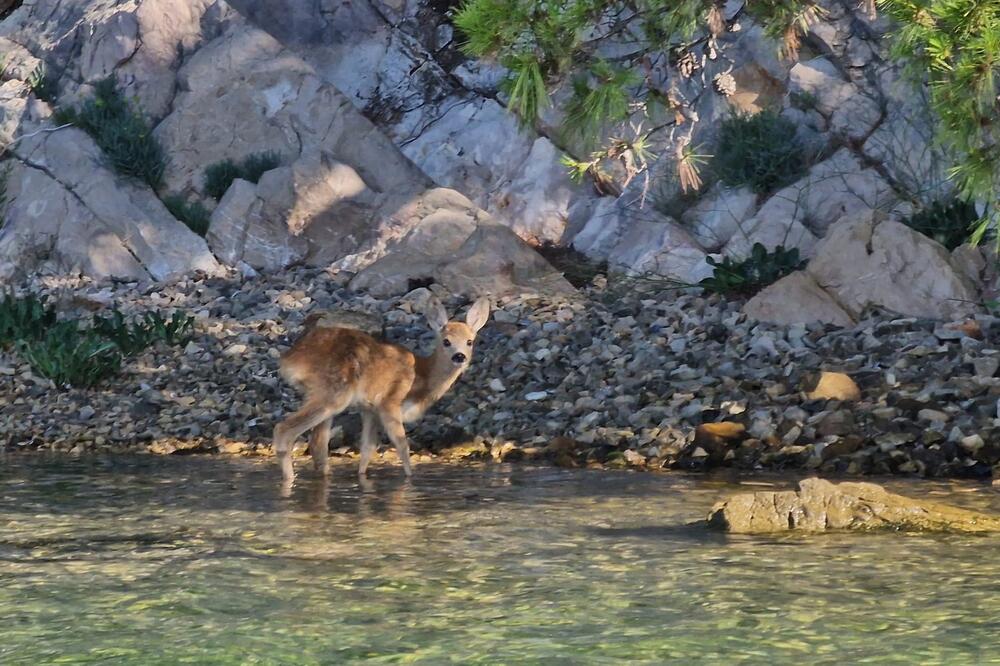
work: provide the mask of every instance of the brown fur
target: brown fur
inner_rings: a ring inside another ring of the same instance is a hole
[[[280,360],[280,374],[305,394],[304,405],[275,427],[274,444],[285,480],[290,481],[294,475],[290,452],[293,441],[303,433],[311,429],[310,448],[316,469],[328,473],[328,445],[332,416],[353,407],[361,411],[362,435],[359,475],[364,475],[375,448],[375,417],[395,446],[407,475],[412,474],[404,424],[416,420],[449,389],[470,363],[475,332],[485,323],[489,310],[489,303],[481,299],[469,310],[468,323],[447,322],[443,308],[435,302],[428,318],[439,334],[435,350],[429,357],[419,357],[403,347],[377,340],[365,332],[349,328],[323,326],[316,320],[309,321],[308,330]],[[456,361],[459,352],[464,358]]]

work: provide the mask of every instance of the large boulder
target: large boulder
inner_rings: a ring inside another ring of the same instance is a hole
[[[871,210],[887,210],[896,199],[891,187],[874,169],[865,167],[847,148],[842,148],[829,158],[813,166],[803,178],[773,194],[761,207],[755,217],[771,223],[779,222],[788,228],[793,228],[793,222],[799,222],[820,238],[824,236],[831,224],[847,216],[852,216]]]
[[[443,285],[454,293],[476,296],[485,294],[498,295],[526,292],[572,293],[573,287],[539,255],[508,228],[495,222],[484,212],[461,195],[451,190],[433,189],[401,211],[401,215],[412,221],[410,231],[372,263],[365,257],[348,257],[334,266],[349,270],[359,265],[364,266],[350,282],[350,287],[382,297],[399,295],[429,281]]]
[[[940,244],[898,222],[883,219],[871,212],[835,224],[804,271],[786,277],[763,290],[747,303],[743,311],[758,320],[782,324],[817,321],[843,326],[852,325],[868,306],[878,306],[900,314],[941,319],[956,319],[973,313],[977,299],[977,290],[967,267],[959,260],[964,254],[952,255]]]
[[[630,225],[608,257],[609,268],[631,276],[657,275],[685,282],[696,282],[695,276],[705,264],[706,254],[686,230],[669,218],[658,218],[636,219]]]
[[[114,174],[107,166],[105,156],[88,135],[73,127],[26,136],[12,148],[16,161],[8,186],[9,203],[6,213],[6,223],[0,236],[0,277],[9,278],[19,273],[46,267],[63,272],[79,272],[96,277],[171,280],[196,272],[215,274],[222,269],[202,239],[173,217],[150,188]]]
[[[242,261],[259,270],[276,270],[298,263],[320,266],[327,265],[372,243],[379,229],[378,218],[391,216],[396,211],[379,209],[386,197],[380,197],[351,166],[341,163],[326,151],[314,150],[306,153],[290,167],[280,167],[265,173],[256,185],[243,180],[236,180],[213,213],[207,238],[216,256],[232,266]]]
[[[764,214],[763,209],[760,214],[744,222],[740,230],[726,244],[722,251],[725,255],[738,259],[742,259],[750,256],[753,246],[759,243],[771,252],[779,246],[788,249],[797,248],[801,256],[808,257],[812,255],[818,242],[817,237],[799,221],[793,218],[786,218]]]
[[[700,199],[682,214],[681,219],[701,246],[709,251],[715,251],[720,249],[735,236],[744,231],[744,225],[753,215],[756,209],[757,195],[747,187],[733,188],[719,187]]]
[[[648,200],[644,205],[625,203],[630,198],[626,195],[618,198],[606,197],[597,200],[581,212],[585,220],[573,237],[572,245],[575,249],[593,258],[606,260],[611,270],[631,276],[657,275],[685,282],[697,282],[704,273],[706,253],[689,231],[667,216],[656,211]]]
[[[48,73],[59,78],[61,102],[87,93],[90,84],[114,73],[130,95],[137,97],[146,113],[158,119],[167,113],[177,92],[176,70],[179,63],[203,43],[216,37],[235,13],[223,0],[192,0],[188,2],[173,0],[150,0],[116,3],[68,0],[40,0],[24,5],[0,25],[0,38],[7,36],[33,53],[49,61]]]
[[[902,314],[945,319],[953,319],[968,315],[974,310],[977,299],[976,289],[943,246],[901,223],[890,220],[879,220],[877,215],[868,214],[834,225],[806,269],[821,287],[828,291],[845,310],[856,316],[871,304]]]
[[[740,534],[761,534],[792,531],[816,532],[847,529],[858,530],[888,529],[906,531],[938,531],[976,533],[1000,531],[1000,516],[993,516],[924,500],[917,500],[889,492],[876,484],[850,482],[835,484],[819,478],[811,478],[800,481],[795,491],[763,491],[739,494],[714,506],[707,520],[709,526]]]
[[[854,317],[837,302],[833,296],[822,288],[811,274],[805,271],[797,271],[779,280],[763,290],[748,301],[743,310],[750,318],[760,321],[784,325],[805,322],[823,322],[847,328],[855,323]]]
[[[200,49],[179,69],[178,80],[183,92],[174,100],[172,112],[157,127],[156,134],[170,149],[173,157],[165,177],[169,191],[193,192],[202,190],[204,170],[209,165],[227,159],[239,161],[251,154],[270,151],[280,154],[284,165],[292,165],[308,151],[324,151],[329,157],[354,169],[375,191],[401,197],[432,185],[432,181],[399,152],[393,143],[355,109],[348,99],[331,85],[322,81],[310,66],[263,31],[249,25],[235,25],[218,38]]]

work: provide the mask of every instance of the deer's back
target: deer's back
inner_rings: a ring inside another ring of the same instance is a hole
[[[308,394],[321,394],[325,392],[349,390],[355,393],[356,402],[379,404],[385,399],[405,395],[413,384],[415,360],[413,353],[397,345],[381,342],[360,330],[317,326],[308,331],[280,359],[281,374],[289,382],[300,387]]]

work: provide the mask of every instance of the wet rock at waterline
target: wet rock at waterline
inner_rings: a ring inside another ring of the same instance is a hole
[[[923,500],[917,500],[889,492],[876,484],[849,482],[835,484],[819,478],[802,480],[795,491],[763,491],[739,494],[716,505],[707,519],[708,526],[740,534],[760,534],[789,531],[815,532],[844,529],[857,530],[890,529],[904,531],[942,531],[975,533],[1000,531],[1000,516],[993,516]]]

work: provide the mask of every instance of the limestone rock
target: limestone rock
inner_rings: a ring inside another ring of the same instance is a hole
[[[833,226],[806,269],[820,286],[827,290],[846,311],[854,317],[869,305],[877,305],[902,314],[952,320],[965,316],[973,311],[976,300],[975,288],[955,264],[945,248],[901,223],[888,220],[879,221],[870,213],[851,220],[846,220]]]
[[[135,54],[139,46],[139,24],[134,12],[123,11],[115,14],[93,28],[93,35],[84,44],[79,64],[83,80],[92,83],[111,75],[119,65],[125,62]]]
[[[8,192],[11,202],[6,209],[5,224],[0,233],[0,277],[8,279],[41,269],[49,269],[59,273],[78,273],[98,278],[136,280],[149,279],[148,273],[126,246],[123,240],[65,187],[40,169],[15,165],[8,178]]]
[[[366,291],[378,296],[398,295],[411,290],[414,282],[433,281],[455,293],[469,295],[498,295],[524,292],[572,293],[573,289],[546,261],[509,229],[497,223],[461,195],[450,190],[439,189],[428,192],[426,196],[403,211],[400,216],[411,220],[410,231],[374,262],[365,264],[363,259],[349,257],[338,264],[346,269],[358,264],[364,266],[350,284],[351,288]]]
[[[650,274],[668,277],[683,281],[690,281],[694,273],[705,261],[706,254],[686,231],[667,217],[660,220],[635,219],[608,256],[608,266],[629,275],[641,275]]]
[[[394,212],[378,208],[383,203],[392,203],[377,195],[353,168],[338,161],[325,151],[308,151],[290,167],[281,167],[265,173],[257,185],[240,180],[235,181],[214,212],[207,237],[214,252],[230,266],[244,261],[255,269],[274,270],[303,261],[309,265],[326,265],[371,244],[379,228],[378,221]]]
[[[880,123],[883,115],[881,107],[873,98],[866,94],[858,93],[849,98],[835,110],[830,119],[830,132],[850,142],[859,142],[867,138]]]
[[[606,259],[620,239],[627,222],[623,219],[626,213],[622,201],[611,196],[599,198],[594,204],[579,207],[579,230],[573,234],[572,247],[582,253],[594,258]]]
[[[827,292],[820,287],[811,274],[805,271],[797,271],[779,280],[758,293],[747,302],[743,311],[750,317],[759,321],[783,325],[789,325],[797,323],[821,322],[843,327],[851,327],[855,322],[851,315]]]
[[[386,3],[361,0],[349,3],[286,2],[279,5],[258,0],[233,0],[232,4],[252,24],[265,31],[314,68],[320,78],[341,90],[396,146],[438,185],[459,191],[528,241],[557,241],[562,237],[569,206],[576,201],[595,198],[589,187],[572,183],[560,161],[561,154],[547,138],[522,130],[515,117],[495,101],[496,86],[507,75],[503,69],[470,62],[449,71],[436,60],[440,39],[438,28],[452,28],[436,8],[425,2]],[[481,75],[471,74],[472,70],[487,70]]]
[[[744,223],[751,218],[756,207],[757,195],[745,186],[737,189],[721,188],[700,199],[695,205],[684,212],[681,219],[701,246],[709,251],[715,251],[721,248],[732,238],[739,233]]]
[[[789,91],[811,95],[816,101],[816,107],[824,116],[830,116],[842,105],[857,93],[856,87],[850,82],[845,80],[834,64],[824,56],[797,63],[791,68],[789,75]]]
[[[174,102],[174,109],[156,129],[157,136],[172,149],[173,158],[166,174],[167,189],[179,192],[200,191],[205,167],[224,159],[240,160],[253,153],[276,151],[285,165],[291,165],[311,151],[319,151],[355,170],[368,185],[380,192],[408,194],[432,183],[334,87],[322,81],[308,64],[286,50],[265,32],[249,26],[237,26],[197,51],[177,74],[183,91]]]
[[[907,531],[937,531],[979,533],[1000,531],[1000,517],[988,515],[927,501],[917,500],[891,493],[876,484],[866,483],[832,483],[823,479],[811,478],[800,481],[796,491],[763,491],[736,495],[714,506],[707,520],[709,526],[740,534],[761,534],[796,530],[808,532],[847,529],[859,530],[888,529]]]
[[[143,278],[149,276],[157,280],[171,280],[198,271],[215,275],[221,268],[204,241],[171,215],[153,192],[146,187],[112,173],[105,165],[103,154],[88,136],[74,128],[32,136],[17,144],[12,150],[23,165],[7,193],[11,201],[0,247],[6,274],[32,269],[33,261],[45,261],[51,267],[68,272],[79,272],[97,277]],[[48,247],[50,252],[44,256],[26,257],[17,255],[24,247]]]
[[[781,222],[785,228],[793,228],[792,221],[799,222],[820,237],[824,236],[831,225],[846,216],[851,216],[870,210],[887,208],[895,199],[892,189],[873,169],[865,168],[847,148],[843,148],[827,159],[813,166],[804,178],[776,192],[762,206],[755,216],[775,225]]]
[[[722,250],[723,254],[739,259],[749,257],[753,247],[757,243],[762,244],[767,250],[771,251],[780,246],[786,249],[797,248],[803,258],[812,255],[818,241],[815,235],[796,219],[767,215],[763,209],[756,216],[745,222],[741,231],[732,237]]]
[[[867,158],[884,166],[886,173],[905,190],[918,195],[925,205],[936,199],[947,198],[954,190],[954,182],[947,177],[947,170],[954,162],[942,150],[940,143],[935,140],[934,118],[930,112],[926,91],[917,89],[894,69],[887,69],[879,76],[879,88],[886,97],[886,118],[863,144],[862,151]]]

